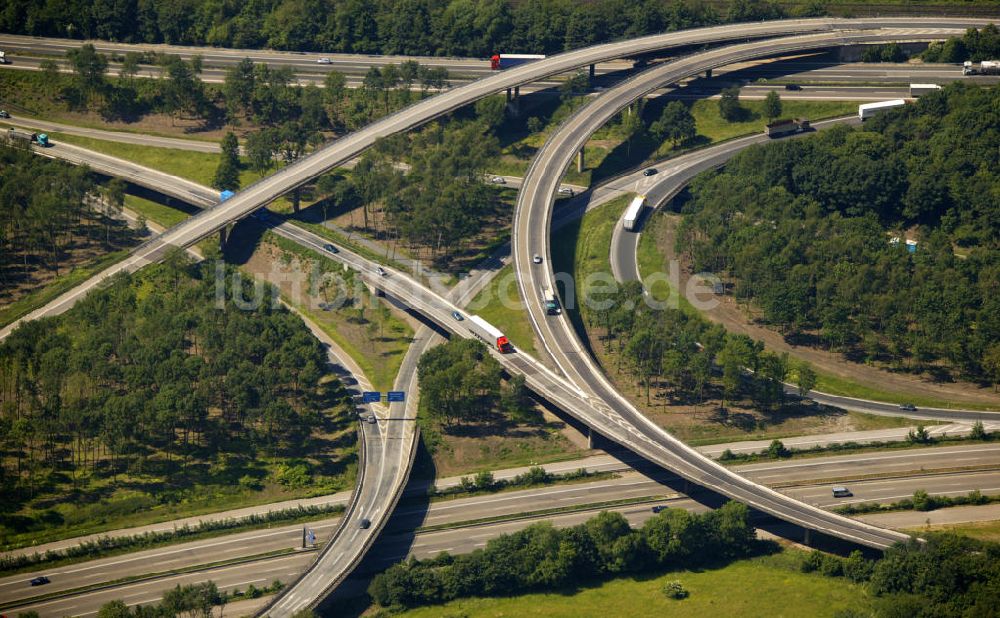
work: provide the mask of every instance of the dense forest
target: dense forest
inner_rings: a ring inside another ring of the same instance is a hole
[[[87,169],[36,156],[27,147],[26,142],[9,142],[0,138],[0,281],[6,289],[29,270],[40,267],[58,272],[66,251],[83,246],[94,244],[105,250],[131,238],[127,231],[107,215],[113,209],[122,207],[123,199],[123,183],[114,183],[103,189],[97,186]]]
[[[796,341],[827,346],[859,360],[880,361],[911,370],[951,370],[973,379],[1000,383],[1000,191],[1000,87],[984,89],[953,84],[897,111],[869,120],[861,130],[841,126],[808,139],[783,141],[745,150],[722,170],[699,177],[691,188],[677,247],[691,257],[695,270],[726,274],[738,299],[755,304],[765,321],[775,325]],[[903,238],[918,241],[908,248]]]
[[[23,507],[54,506],[65,500],[112,498],[117,490],[150,492],[132,506],[142,509],[158,502],[180,500],[198,484],[217,484],[229,491],[258,489],[270,482],[298,487],[310,483],[311,474],[336,476],[336,456],[319,465],[303,459],[319,451],[331,456],[330,444],[316,435],[329,431],[332,418],[323,411],[337,408],[342,394],[337,382],[323,381],[326,354],[298,318],[267,300],[253,311],[236,309],[239,304],[218,296],[217,276],[228,275],[203,265],[189,265],[179,252],[134,278],[123,278],[85,298],[65,315],[25,323],[0,345],[0,477],[6,502],[3,531],[28,528],[32,519],[15,514]],[[252,284],[244,280],[240,294],[253,299]]]
[[[164,113],[176,120],[193,120],[209,126],[250,124],[269,129],[260,143],[272,145],[272,150],[288,151],[303,147],[317,137],[319,132],[354,130],[427,94],[429,89],[440,89],[448,86],[448,73],[444,68],[422,66],[416,61],[370,68],[360,88],[347,88],[345,76],[335,71],[328,72],[322,90],[311,84],[300,86],[291,68],[286,66],[272,67],[245,59],[227,70],[221,86],[204,83],[201,78],[203,63],[198,55],[187,62],[174,55],[131,52],[123,57],[116,76],[109,75],[109,58],[88,43],[66,52],[73,74],[60,74],[54,61],[43,61],[41,75],[36,77],[43,87],[33,94],[58,101],[70,111],[95,111],[108,121],[134,121],[149,113]],[[144,65],[158,67],[158,79],[138,78]]]
[[[996,616],[1000,603],[1000,544],[948,533],[922,533],[927,542],[921,543],[915,540],[892,547],[878,560],[866,560],[858,550],[845,559],[818,552],[811,553],[801,566],[804,572],[817,571],[829,577],[844,577],[862,585],[875,596],[876,615],[882,618],[957,616],[972,618]],[[848,611],[837,615],[847,618],[869,616],[867,612]]]
[[[103,39],[139,43],[160,43],[374,54],[486,56],[496,51],[549,54],[605,41],[728,21],[755,21],[785,16],[782,8],[765,0],[733,0],[722,15],[707,4],[685,0],[606,0],[584,3],[562,0],[511,2],[507,0],[338,0],[263,0],[245,3],[198,0],[72,0],[54,3],[43,0],[8,2],[0,10],[0,31],[24,34]],[[822,13],[818,3],[805,13]]]

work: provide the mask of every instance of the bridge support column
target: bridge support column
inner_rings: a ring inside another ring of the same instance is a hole
[[[519,86],[513,88],[513,96],[511,96],[511,91],[508,89],[508,109],[512,116],[516,117],[519,116],[520,106],[520,99]]]
[[[593,80],[595,77],[596,69],[596,65],[594,64],[590,64],[589,66],[589,70],[588,75],[590,80]]]
[[[292,191],[292,200],[293,212],[298,213],[300,209],[301,193],[301,188],[297,188]]]
[[[585,149],[581,148],[577,155],[577,169],[578,173],[583,173],[585,164],[585,159],[584,150]]]
[[[220,250],[224,251],[227,243],[229,230],[227,226],[223,226],[219,231],[219,244]]]
[[[712,69],[707,69],[705,73],[706,78],[711,78],[712,76]]]
[[[511,103],[512,99],[512,89],[507,87],[506,92],[506,99],[508,104]]]
[[[598,435],[594,432],[592,428],[588,427],[587,430],[588,448],[593,449],[597,448],[596,443],[598,440]]]
[[[803,544],[807,546],[811,546],[811,542],[812,532],[810,529],[806,528],[804,532]]]

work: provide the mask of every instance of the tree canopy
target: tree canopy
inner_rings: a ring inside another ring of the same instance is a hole
[[[812,334],[824,345],[869,359],[922,367],[943,361],[972,379],[991,379],[991,351],[1000,339],[1000,224],[1000,177],[995,173],[1000,157],[1000,87],[980,89],[956,84],[926,96],[900,110],[872,119],[861,129],[837,127],[809,139],[784,141],[745,150],[720,171],[705,174],[693,183],[678,246],[692,257],[695,270],[725,273],[734,280],[736,297],[759,306],[765,319],[791,335]],[[916,251],[909,252],[903,238],[917,239]]]
[[[122,0],[117,2],[76,0],[54,3],[42,0],[7,3],[0,12],[0,30],[11,33],[96,38],[139,43],[157,43],[375,54],[486,56],[497,51],[512,53],[553,53],[601,42],[728,21],[757,21],[785,16],[778,4],[763,0],[736,0],[722,16],[707,4],[686,0],[605,0],[589,3],[555,0],[512,2],[505,0],[378,0],[371,2],[359,0],[269,0],[247,3],[208,2],[204,0]]]

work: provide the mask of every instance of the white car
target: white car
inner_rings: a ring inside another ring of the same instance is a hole
[[[332,64],[332,60],[328,57],[322,57],[317,60],[318,65],[319,64],[323,64],[327,65]]]
[[[506,181],[504,177],[500,176],[493,176],[490,181],[494,184],[506,184]]]
[[[563,195],[568,195],[572,197],[574,195],[574,191],[572,188],[568,187],[560,187],[558,190],[558,194]]]
[[[380,266],[379,265],[376,269],[377,274],[382,277],[384,277],[388,276],[388,275],[387,271]]]
[[[542,262],[542,258],[538,253],[534,254],[532,260],[534,264],[541,264]]]

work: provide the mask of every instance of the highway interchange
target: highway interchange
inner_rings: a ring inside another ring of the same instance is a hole
[[[427,105],[428,110],[420,109],[422,104],[415,105],[366,129],[334,143],[313,156],[285,168],[280,172],[238,194],[221,206],[212,209],[167,232],[162,240],[149,243],[123,266],[127,269],[134,269],[161,256],[167,244],[186,245],[210,234],[223,225],[248,213],[279,195],[355,155],[369,145],[376,136],[408,128],[491,92],[531,80],[536,76],[544,76],[565,71],[567,66],[584,66],[592,62],[624,56],[653,43],[647,42],[636,45],[633,41],[590,49],[607,48],[598,53],[582,54],[567,65],[565,55],[554,57],[527,67],[508,71],[450,91],[426,101],[437,101],[437,105]],[[619,410],[608,410],[608,402],[613,407],[622,405],[622,400],[600,383],[604,380],[592,369],[589,376],[567,370],[568,380],[555,374],[543,364],[522,353],[512,358],[502,358],[511,369],[526,373],[531,386],[552,401],[566,405],[572,412],[595,423],[606,435],[611,434],[632,446],[641,442],[655,444],[655,448],[676,448],[676,444],[661,431],[642,429],[653,434],[653,439],[636,431],[634,427],[642,427],[642,419],[631,417],[627,424],[617,420],[618,425],[608,425],[608,419],[614,419],[612,412],[629,416],[627,402]],[[846,524],[818,509],[806,506],[796,506],[800,513],[793,515],[783,509],[796,502],[777,496],[767,495],[762,504],[768,511],[768,502],[779,505],[771,508],[788,519],[816,529],[827,529],[866,544],[882,547],[903,536],[876,528],[853,523]],[[455,330],[462,331],[448,320],[448,312],[460,306],[427,291],[419,284],[402,273],[393,272],[389,278],[379,278],[369,275],[371,283],[380,287],[432,319]],[[685,60],[678,61],[669,69],[654,69],[627,83],[629,88],[634,88],[636,81],[642,82],[643,76],[658,71],[668,72],[676,70],[697,73],[729,58],[740,58],[740,52],[707,52],[718,55],[700,64],[692,60],[690,65],[683,64]],[[790,32],[807,32],[811,29],[824,29],[820,24],[793,22],[783,31],[762,24],[760,32],[783,34]],[[695,480],[718,489],[718,485],[712,476],[701,476],[705,469],[685,468],[687,462],[677,461],[677,467]],[[747,502],[752,503],[759,486],[746,483],[749,492]],[[519,251],[517,228],[514,235],[515,260],[523,258],[523,252]],[[878,35],[867,33],[854,36],[854,40],[877,40]],[[567,365],[577,369],[577,362],[567,363],[568,354],[562,352],[564,362],[558,364],[565,369]],[[356,267],[363,272],[372,273],[371,264],[357,263]],[[73,301],[72,297],[55,306],[56,311],[63,310]],[[655,42],[657,46],[680,45],[681,41],[661,41]],[[544,206],[546,211],[556,189],[549,183],[550,192]],[[544,195],[544,190],[530,192],[522,191],[521,196]],[[908,34],[917,38],[928,36],[932,32],[923,31]],[[843,35],[826,35],[830,41],[837,39],[847,40]],[[740,486],[744,483],[737,477],[726,480]],[[749,53],[747,57],[754,55],[755,45],[745,46]],[[534,294],[524,293],[530,308]],[[615,96],[615,92],[609,91],[597,99]],[[787,43],[793,50],[795,45],[804,45],[801,41]],[[693,40],[686,37],[690,33],[683,33],[685,37],[677,37],[686,42]],[[525,187],[532,187],[530,171]],[[888,37],[900,37],[900,33],[881,35]],[[814,45],[825,35],[816,35]],[[548,245],[545,239],[534,247]],[[723,38],[734,35],[714,33]],[[625,97],[631,97],[635,92],[626,92]],[[659,75],[649,80],[654,81],[661,79]],[[942,31],[935,31],[934,35],[939,37]],[[568,149],[570,158],[575,150]],[[400,470],[406,466],[398,465],[395,469]],[[589,389],[590,393],[583,391],[581,386]],[[738,38],[743,38],[747,35],[742,32]],[[556,176],[557,181],[565,164]],[[396,477],[398,472],[385,476]],[[541,338],[547,344],[551,339]],[[399,426],[412,425],[400,422]],[[949,22],[947,26],[952,27],[955,23]],[[578,359],[587,365],[586,359]],[[713,475],[719,472],[711,468]],[[846,525],[843,530],[836,527]],[[574,339],[559,340],[570,342]],[[282,598],[292,597],[291,593]]]

